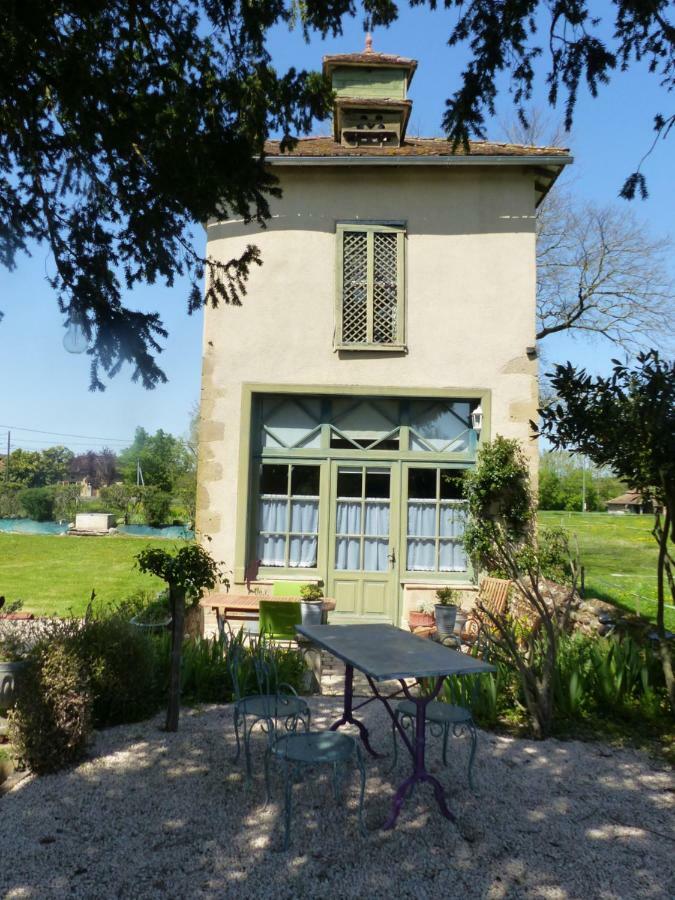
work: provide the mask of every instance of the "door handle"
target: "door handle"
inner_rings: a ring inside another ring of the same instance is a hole
[[[396,559],[395,548],[392,547],[388,556],[388,560],[391,564],[391,568],[394,568],[396,561]]]

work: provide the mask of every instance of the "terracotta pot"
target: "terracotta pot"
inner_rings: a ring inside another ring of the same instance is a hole
[[[433,627],[435,622],[433,614],[426,613],[418,611],[410,611],[408,615],[408,622],[411,629],[422,627]]]

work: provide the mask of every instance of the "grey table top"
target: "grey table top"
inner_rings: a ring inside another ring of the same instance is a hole
[[[474,674],[495,671],[495,667],[471,656],[448,648],[432,640],[418,636],[388,624],[364,624],[360,625],[333,625],[295,626],[298,632],[337,657],[377,681],[406,678]]]

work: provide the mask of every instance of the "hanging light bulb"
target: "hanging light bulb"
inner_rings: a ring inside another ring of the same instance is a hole
[[[88,349],[89,341],[86,333],[83,327],[79,316],[75,314],[68,319],[66,327],[66,332],[63,339],[63,345],[66,351],[72,354],[79,354],[83,353]]]

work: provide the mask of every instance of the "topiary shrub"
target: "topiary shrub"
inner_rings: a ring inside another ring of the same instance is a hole
[[[93,701],[89,679],[69,634],[57,639],[53,634],[34,647],[22,676],[22,687],[13,710],[9,712],[9,738],[19,761],[38,774],[52,773],[81,759],[85,753],[92,727],[92,711]]]

